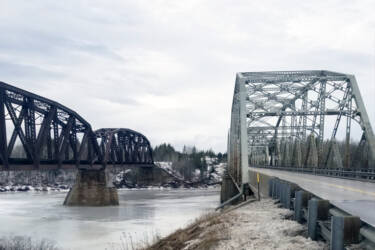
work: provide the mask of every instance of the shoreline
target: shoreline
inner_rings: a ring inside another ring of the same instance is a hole
[[[292,219],[292,212],[286,209],[280,208],[272,199],[264,199],[260,201],[250,201],[234,206],[229,207],[220,212],[214,212],[202,216],[186,227],[178,230],[167,236],[148,246],[138,248],[143,250],[172,249],[182,249],[186,250],[201,249],[255,249],[307,249],[312,250],[325,249],[329,249],[328,245],[323,242],[316,241],[306,238],[307,227],[298,223]]]
[[[20,185],[16,185],[14,186],[0,186],[0,194],[3,193],[14,193],[37,192],[69,192],[69,191],[71,187],[63,185],[57,186],[42,186]],[[151,190],[199,190],[212,189],[216,189],[220,188],[220,185],[201,185],[203,186],[191,187],[187,187],[179,186],[181,187],[159,186],[152,186],[132,188],[126,188],[122,187],[116,189],[119,191],[128,191]]]

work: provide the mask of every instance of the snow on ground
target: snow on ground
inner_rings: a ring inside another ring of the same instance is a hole
[[[159,166],[159,167],[164,169],[167,170],[172,170],[172,162],[155,162],[155,164]]]
[[[222,176],[226,167],[227,163],[217,163],[217,158],[205,157],[205,160],[207,164],[207,174],[205,178],[206,178],[208,182],[206,183],[211,184],[215,184],[221,182],[222,178]],[[172,167],[173,163],[171,162],[155,162],[155,164],[169,173],[181,179],[183,179],[183,178],[180,173],[176,172]],[[201,179],[201,174],[199,169],[196,169],[193,174],[193,181],[197,181]]]
[[[170,162],[155,162],[155,166],[156,165],[163,169],[170,174],[177,177],[177,178],[182,179],[184,178],[177,172],[173,170],[172,165],[174,163]]]
[[[229,227],[229,233],[231,240],[227,241],[220,241],[217,249],[310,249],[308,250],[329,248],[322,242],[316,242],[306,238],[302,235],[306,233],[306,226],[300,224],[295,221],[287,219],[291,217],[292,211],[286,209],[278,208],[271,199],[265,199],[259,202],[254,202],[239,208],[228,213],[232,226]]]
[[[263,199],[263,200],[249,203],[234,209],[230,208],[217,216],[205,221],[201,222],[195,227],[203,229],[199,235],[184,243],[184,250],[203,249],[202,245],[206,244],[204,249],[226,250],[231,249],[243,249],[256,250],[260,249],[264,250],[271,249],[292,250],[296,249],[315,250],[328,249],[327,243],[313,241],[305,237],[307,229],[306,226],[289,219],[292,215],[291,211],[286,209],[280,208],[270,199]],[[214,242],[208,246],[207,242]]]
[[[220,163],[216,164],[213,164],[208,166],[209,179],[213,181],[214,182],[221,182],[224,171],[227,165],[227,163]]]
[[[226,216],[229,216],[229,220],[226,223],[228,227],[228,233],[231,240],[221,240],[215,249],[307,249],[311,250],[316,249],[329,249],[325,243],[313,241],[302,236],[306,233],[306,226],[300,224],[295,221],[285,218],[290,218],[293,212],[286,209],[278,208],[272,199],[264,199],[259,202],[254,202],[227,213]]]

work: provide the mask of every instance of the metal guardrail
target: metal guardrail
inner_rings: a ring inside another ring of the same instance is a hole
[[[361,221],[359,217],[350,215],[331,204],[328,200],[323,200],[302,189],[298,186],[292,183],[276,178],[269,179],[269,196],[279,201],[284,208],[294,210],[294,219],[300,223],[307,223],[308,231],[308,237],[314,240],[322,239],[329,243],[331,250],[341,250],[353,244],[359,246],[354,249],[375,249],[375,228],[365,222]]]
[[[375,182],[375,169],[349,169],[315,168],[303,168],[287,167],[265,166],[253,166],[257,168],[272,169],[286,171],[301,173],[305,173],[310,174],[322,176],[332,177],[345,179],[358,180],[364,181]]]

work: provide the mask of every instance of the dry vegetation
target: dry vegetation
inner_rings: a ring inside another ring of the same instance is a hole
[[[15,236],[12,236],[8,237],[4,237],[0,238],[0,250],[56,250],[58,249],[53,242],[44,239],[42,240],[33,240],[29,237]]]
[[[180,229],[168,236],[147,247],[139,248],[143,250],[189,250],[218,249],[222,250],[227,249],[294,249],[305,249],[314,250],[329,249],[325,243],[313,241],[304,237],[306,230],[306,226],[289,219],[292,212],[286,209],[282,209],[270,199],[265,199],[259,202],[252,200],[242,203],[234,207],[230,207],[221,213],[213,213],[203,216],[184,229]]]
[[[171,250],[180,249],[189,250],[194,249],[198,250],[209,249],[213,249],[218,241],[228,239],[228,228],[222,225],[225,225],[224,221],[228,218],[219,213],[210,213],[202,216],[196,220],[184,229],[180,229],[168,236],[162,239],[150,246],[143,248],[143,250]]]

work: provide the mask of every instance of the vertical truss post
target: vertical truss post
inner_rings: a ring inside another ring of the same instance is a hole
[[[242,187],[249,182],[248,163],[248,145],[247,122],[246,123],[247,118],[246,101],[247,92],[245,84],[245,81],[241,80],[238,76],[237,79],[239,86],[239,96],[240,114],[240,118],[239,116],[240,122],[240,141],[241,169],[241,174],[242,178],[241,181]]]
[[[5,168],[8,168],[8,157],[7,138],[6,129],[5,110],[5,102],[6,96],[5,91],[4,89],[0,89],[0,152],[1,162]]]
[[[231,162],[231,143],[230,138],[231,132],[230,134],[230,129],[228,130],[227,139],[227,166],[230,166]]]
[[[350,156],[351,152],[350,151],[350,144],[351,128],[351,124],[352,106],[352,96],[350,92],[347,106],[348,104],[348,111],[349,113],[347,117],[346,132],[346,140],[345,159],[345,166],[346,168],[350,168],[351,167],[350,164],[351,163]]]
[[[369,166],[373,168],[374,167],[375,149],[375,138],[366,109],[364,103],[362,99],[358,85],[354,75],[348,75],[349,80],[352,88],[352,93],[356,103],[357,107],[360,112],[361,122],[361,126],[365,134],[365,136],[369,146],[371,160],[370,158],[369,162]]]
[[[73,158],[76,163],[78,158],[78,154],[77,143],[78,143],[77,138],[76,119],[75,121],[74,119],[69,139],[71,148],[72,148]]]
[[[35,158],[35,148],[36,136],[35,119],[34,102],[35,101],[31,98],[28,97],[24,99],[26,108],[25,127],[25,131],[26,141],[28,145],[29,149],[30,147],[32,152],[32,157]]]
[[[59,165],[60,168],[61,164],[59,151],[60,149],[59,140],[59,130],[57,120],[57,113],[55,113],[55,116],[53,122],[53,132],[54,140],[53,138],[54,146],[54,157],[56,161]]]
[[[298,132],[298,130],[296,128],[297,125],[296,118],[295,114],[293,113],[291,117],[291,136],[293,140],[294,138]],[[295,110],[295,107],[292,109]]]
[[[52,155],[52,146],[51,131],[51,125],[50,125],[47,132],[48,133],[47,138],[47,156],[48,160],[52,160],[53,156]]]
[[[324,78],[321,82],[320,96],[319,101],[320,99],[320,107],[319,109],[320,113],[319,130],[319,134],[318,143],[319,141],[318,150],[318,161],[319,167],[322,167],[323,161],[322,162],[323,150],[324,133],[325,123],[325,112],[326,104],[325,106],[326,100],[326,82],[327,82]]]
[[[90,164],[91,165],[92,165],[93,159],[93,143],[92,145],[93,140],[89,137],[91,136],[93,136],[89,134],[90,135],[87,135],[88,138],[87,143],[87,160]],[[88,131],[87,133],[89,133]]]
[[[307,116],[305,115],[303,116],[302,117],[303,122],[302,135],[302,139],[305,140],[306,140],[307,134]],[[307,105],[308,97],[308,93],[306,90],[303,94],[302,105],[302,110],[303,112],[307,112]]]
[[[235,90],[233,96],[233,100],[231,113],[231,117],[229,137],[229,148],[230,146],[229,152],[230,156],[229,159],[230,159],[228,167],[228,173],[231,178],[235,180],[237,184],[241,181],[238,179],[239,175],[238,173],[239,167],[239,159],[240,155],[238,151],[239,136],[239,132],[238,130],[240,121],[239,118],[239,90],[238,75],[237,77],[235,86]]]

